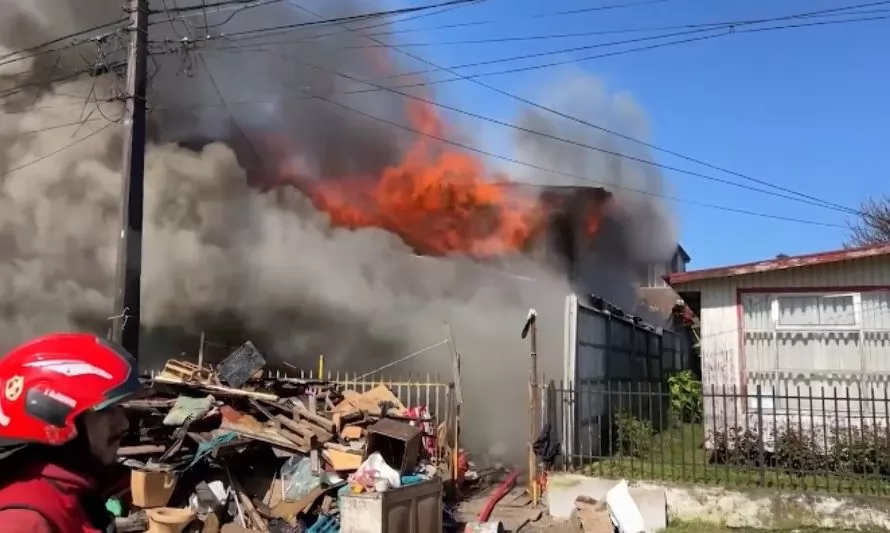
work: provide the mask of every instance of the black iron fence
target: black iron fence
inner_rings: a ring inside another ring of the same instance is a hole
[[[669,383],[643,383],[611,382],[573,386],[551,382],[542,389],[542,419],[551,425],[562,445],[562,455],[554,467],[601,476],[692,483],[707,483],[870,494],[890,494],[890,387],[886,383],[879,387],[784,387],[775,393],[756,386],[749,390],[733,386],[701,388],[696,382],[674,376]]]

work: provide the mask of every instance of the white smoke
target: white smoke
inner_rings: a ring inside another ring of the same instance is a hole
[[[238,345],[249,337],[274,357],[306,368],[323,352],[332,368],[361,373],[444,339],[443,322],[450,322],[463,359],[465,401],[472,408],[463,419],[471,447],[496,443],[509,454],[521,454],[525,434],[526,346],[518,334],[529,306],[541,311],[542,368],[552,376],[562,370],[562,302],[570,287],[565,277],[541,267],[525,265],[538,281],[534,283],[491,274],[465,260],[444,261],[414,258],[398,238],[381,230],[332,230],[325,214],[315,212],[303,195],[289,186],[262,193],[250,184],[266,174],[253,132],[275,131],[292,139],[307,168],[319,178],[356,171],[375,172],[398,158],[406,134],[305,98],[295,87],[327,87],[332,93],[356,87],[326,73],[236,53],[206,54],[211,80],[199,60],[184,68],[181,57],[160,56],[153,65],[154,141],[147,146],[143,268],[143,361],[153,367],[193,346],[202,329],[213,339]],[[120,11],[116,1],[0,0],[0,111],[0,341],[4,348],[41,332],[90,328],[102,333],[109,326],[120,191],[122,104],[112,99],[122,89],[115,73],[93,77],[76,73],[91,61],[120,59],[121,49],[106,57],[91,42],[72,50],[9,62],[6,54],[113,19]],[[362,77],[378,77],[398,62],[389,55],[382,65],[367,62],[366,50],[344,50],[362,39],[343,32],[311,45],[297,43],[284,52]],[[659,204],[649,199],[633,208],[624,252],[618,270],[664,253],[664,217],[645,223]],[[525,158],[543,166],[569,165],[573,173],[591,172],[615,180],[642,171],[575,149],[554,160],[552,148],[538,142]],[[225,28],[270,27],[306,18],[285,3],[246,11]],[[403,124],[403,102],[394,95],[376,94],[336,98]],[[449,350],[442,348],[404,365],[405,370],[450,372]],[[152,25],[151,39],[177,38],[194,29],[194,25]],[[650,183],[634,184],[652,190],[660,188],[660,177],[649,174]],[[555,129],[539,116],[534,129]],[[265,98],[265,105],[233,105]],[[374,5],[362,1],[360,11],[374,10]]]

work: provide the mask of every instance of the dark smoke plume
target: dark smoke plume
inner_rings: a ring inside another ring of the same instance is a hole
[[[399,123],[407,123],[403,97],[386,93],[340,94],[362,86],[308,65],[319,65],[378,83],[404,68],[397,53],[381,48],[361,48],[368,41],[337,26],[297,31],[240,42],[215,41],[208,51],[181,55],[173,42],[222,32],[231,33],[313,19],[284,0],[261,7],[210,13],[206,30],[202,13],[170,21],[154,14],[150,37],[160,53],[152,59],[152,141],[147,150],[143,290],[144,364],[155,367],[182,351],[195,352],[200,331],[217,344],[239,344],[249,338],[276,359],[309,368],[319,353],[325,354],[330,368],[362,373],[444,339],[443,322],[450,322],[463,360],[468,445],[513,459],[521,452],[524,440],[526,346],[518,337],[527,308],[536,307],[541,314],[543,368],[556,378],[561,371],[563,302],[570,289],[566,275],[518,257],[512,268],[531,274],[535,281],[492,273],[469,260],[416,258],[396,236],[378,229],[337,230],[294,187],[276,186],[282,138],[302,173],[317,179],[360,171],[371,175],[398,160],[410,139],[406,133],[310,97],[318,94]],[[109,324],[120,189],[121,117],[119,70],[124,55],[116,34],[97,47],[96,43],[0,65],[0,255],[0,341],[4,348],[42,331],[89,328],[103,333]],[[621,209],[592,255],[592,272],[583,288],[603,293],[609,287],[630,287],[629,272],[645,261],[667,257],[674,240],[663,207],[651,198],[617,192]],[[118,0],[0,0],[0,56],[106,22],[121,14]],[[658,193],[662,179],[650,170],[581,150],[525,138],[516,143],[519,159]],[[633,124],[641,115],[627,99],[615,100],[602,89],[559,95],[557,102]],[[449,351],[442,347],[391,371],[449,371]],[[373,1],[306,4],[325,18],[375,10]],[[539,130],[579,135],[531,110],[522,123]],[[619,304],[633,305],[633,297],[625,291],[612,291]],[[549,185],[550,177],[522,175],[522,179]],[[490,391],[494,381],[504,385],[495,396]],[[198,3],[193,0],[177,0],[178,8]],[[263,43],[289,41],[271,50]],[[582,140],[596,144],[608,141],[604,137]],[[86,66],[99,75],[83,75]]]

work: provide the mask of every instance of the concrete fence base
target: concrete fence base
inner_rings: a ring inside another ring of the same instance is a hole
[[[631,494],[644,515],[647,532],[659,531],[673,521],[691,522],[695,521],[719,524],[732,528],[777,529],[815,528],[855,530],[890,530],[890,499],[874,497],[792,493],[765,489],[740,490],[706,486],[691,486],[629,481]],[[603,501],[606,492],[619,481],[572,474],[551,474],[548,482],[547,500],[551,517],[568,519],[573,511],[575,498],[581,495]]]

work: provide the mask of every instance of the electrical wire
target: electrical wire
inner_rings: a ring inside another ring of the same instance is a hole
[[[269,33],[273,32],[349,22],[409,13],[421,12],[444,7],[453,6],[478,2],[478,0],[449,0],[438,3],[383,11],[379,11],[361,14],[315,21],[295,23],[263,28],[248,29],[228,34],[221,34],[217,36],[206,36],[200,41],[209,41],[221,39],[230,40],[240,36]],[[191,10],[200,9],[198,6],[189,8],[181,8]]]
[[[602,187],[611,190],[621,190],[698,206],[757,217],[824,227],[840,228],[847,229],[844,225],[759,212],[691,200],[652,192],[621,185],[599,182],[588,177],[560,171],[537,165],[484,150],[408,126],[391,120],[376,116],[329,98],[313,95],[313,98],[321,100],[339,108],[394,127],[448,144],[464,150],[547,173],[563,176]],[[536,185],[518,182],[522,185]]]
[[[747,32],[732,30],[721,33],[671,41],[611,52],[603,53],[565,61],[552,62],[516,68],[484,72],[434,80],[415,82],[389,87],[385,90],[424,87],[462,80],[516,73],[555,67],[572,63],[622,55],[700,41],[714,39]],[[337,92],[337,94],[346,95],[378,92],[383,89],[372,87]],[[377,81],[382,81],[407,76],[414,73],[400,73],[375,79]],[[798,25],[786,25],[786,26],[766,28],[760,31],[766,31],[790,29],[804,26]],[[862,20],[834,21],[830,23],[846,23],[872,21],[876,19],[870,18]],[[266,48],[259,49],[239,49],[240,52],[271,52]],[[236,105],[242,105],[268,103],[266,100],[240,102]],[[209,53],[218,50],[216,47],[211,49],[197,49],[191,51],[197,53]],[[618,41],[609,43],[600,43],[601,47],[620,44],[627,41]],[[151,52],[157,56],[173,52],[167,50]],[[214,104],[200,104],[193,107],[214,107]],[[659,37],[664,38],[679,34],[667,34]],[[467,65],[459,65],[446,68],[461,68]],[[516,57],[503,59],[509,61],[520,59]],[[690,33],[700,33],[696,31]],[[553,54],[562,52],[558,51]]]
[[[527,16],[529,17],[517,17],[516,20],[528,18],[538,19],[594,12],[636,7],[667,2],[672,0],[644,0],[639,1],[577,9],[553,12],[548,12]],[[496,23],[508,22],[512,19],[501,19],[503,20],[485,21],[481,21],[451,25],[446,27],[458,27]],[[385,25],[389,23],[383,23],[369,26],[351,29],[354,31],[362,31]],[[313,39],[319,39],[340,33],[342,32],[333,32],[314,36]],[[400,33],[406,30],[391,30],[393,31],[383,32],[379,35],[386,35]],[[416,18],[420,18],[425,15],[407,18],[397,22],[403,23]],[[452,7],[442,11],[442,13],[452,9]],[[482,2],[477,0],[478,4]]]
[[[353,112],[358,113],[372,119],[386,123],[419,134],[471,151],[479,153],[483,155],[500,159],[513,163],[543,171],[558,174],[593,183],[597,183],[585,177],[556,171],[527,163],[495,154],[486,152],[439,137],[428,134],[403,125],[362,112],[339,102],[321,97],[317,95],[309,94],[308,97],[314,99],[320,99],[331,104]],[[677,201],[734,212],[775,219],[829,227],[844,227],[834,224],[826,223],[817,221],[807,220],[755,212],[714,205],[661,195],[654,194],[649,192],[610,184],[603,184],[599,184],[615,189],[622,189],[647,195],[653,195]],[[213,78],[212,73],[208,70],[208,75],[220,98],[222,104],[226,109],[236,126],[240,131],[240,127],[237,124],[227,102],[223,98],[218,86]],[[411,10],[425,9],[429,9],[433,7],[452,6],[462,4],[476,3],[478,0],[454,0],[454,1],[436,5],[437,6],[421,6]],[[327,21],[316,21],[316,23],[337,23],[341,24],[347,22],[347,20],[330,19]],[[32,163],[25,164],[25,166],[35,163],[60,151],[67,148],[67,146],[56,151],[46,155],[42,158]],[[701,40],[705,38],[712,38],[725,35],[723,34],[696,38],[692,40]],[[87,138],[98,133],[99,130],[71,144],[81,142]],[[381,90],[392,91],[392,88],[377,86],[376,90]],[[763,31],[782,28],[757,28],[758,31]],[[263,30],[247,30],[247,32],[264,31],[271,31],[275,28]],[[456,79],[464,79],[481,76],[479,75],[469,77],[465,75]],[[639,162],[648,164],[652,163],[640,158]],[[678,41],[673,43],[662,43],[657,46],[662,46],[668,44],[678,44]],[[461,68],[464,66],[456,67],[440,67],[440,69],[451,68]],[[623,154],[612,153],[612,154],[622,158]],[[360,83],[369,83],[363,80],[355,80]],[[438,83],[452,80],[439,80],[434,83]],[[24,167],[20,167],[7,172],[13,172]],[[565,142],[573,142],[563,139],[555,139]],[[490,117],[482,117],[481,115],[476,118],[488,119]],[[491,73],[483,73],[480,75],[494,75]],[[371,15],[365,15],[358,17],[360,19]],[[202,57],[201,59],[207,69],[206,63]],[[349,17],[348,20],[355,20],[355,17]],[[410,96],[405,93],[398,93],[404,96]],[[246,135],[241,130],[241,133],[246,139]],[[503,122],[502,125],[513,126]],[[412,73],[398,75],[403,76],[412,74]],[[531,68],[541,68],[541,65]],[[455,108],[454,111],[463,112]],[[529,131],[529,133],[541,133],[537,132]],[[692,42],[689,39],[683,42]],[[413,84],[410,86],[417,86],[418,84]],[[390,14],[393,12],[389,12],[385,14]],[[359,91],[363,93],[368,91]],[[890,3],[890,2],[880,2],[883,3]],[[393,10],[395,12],[400,10]],[[79,32],[81,34],[86,32]]]
[[[424,33],[437,30],[459,28],[469,25],[503,24],[512,20],[519,21],[523,20],[545,18],[565,14],[565,12],[560,12],[550,13],[546,12],[516,17],[509,19],[493,20],[447,24],[435,26],[431,26],[416,28],[406,28],[376,33],[371,35],[377,37],[411,33],[424,32]],[[873,10],[871,11],[861,11],[855,14],[873,14],[876,12],[881,12],[884,10]],[[635,31],[647,31],[645,30],[617,30],[618,32]],[[662,29],[683,29],[674,27],[660,28]],[[873,5],[884,5],[880,2]],[[659,31],[659,28],[654,28],[653,31]],[[724,22],[717,25],[729,24]],[[750,22],[756,22],[755,19]]]
[[[203,12],[211,11],[217,8],[221,8],[233,6],[237,6],[236,12],[244,7],[252,5],[263,5],[271,1],[267,0],[225,0],[208,4],[206,0],[202,0],[201,5],[184,7],[175,7],[171,9],[149,10],[149,15],[158,14],[182,13]],[[272,3],[282,0],[271,0]]]
[[[0,178],[2,178],[41,162],[51,157],[91,138],[103,132],[115,124],[115,122],[110,122],[104,126],[57,149],[42,155],[37,158],[6,170],[0,173]]]
[[[504,127],[578,147],[649,166],[711,181],[746,190],[810,205],[837,210],[826,205],[821,201],[817,201],[788,194],[784,194],[773,191],[694,171],[664,164],[648,159],[627,154],[527,128],[488,116],[440,103],[434,100],[372,83],[350,75],[329,68],[308,63],[292,57],[281,54],[276,54],[284,59],[308,68],[342,77],[353,82],[370,85],[382,91],[393,93],[403,97]],[[851,214],[845,208],[844,213]]]
[[[703,28],[654,36],[601,43],[579,47],[565,48],[552,51],[514,56],[485,61],[449,66],[438,69],[415,70],[378,78],[384,80],[434,73],[444,69],[461,69],[564,54],[572,52],[638,42],[679,37],[723,30],[721,33],[660,43],[617,51],[527,66],[463,75],[447,78],[417,82],[401,85],[396,88],[406,88],[421,87],[471,79],[532,71],[643,51],[744,33],[756,33],[750,29],[737,29],[734,25],[721,28]],[[758,29],[756,32],[781,30],[817,26],[865,22],[890,19],[890,16],[884,16],[820,22],[794,24]],[[196,48],[200,52],[225,51],[250,52],[262,52],[271,51],[266,47],[253,48],[239,47],[216,47],[212,48]],[[374,88],[349,92],[348,94],[378,91]],[[155,51],[151,53],[159,54],[170,53],[165,51]]]
[[[757,191],[763,193],[817,206],[832,209],[832,208],[819,201],[805,199],[776,193],[772,191],[765,191],[762,189],[747,187],[742,184],[710,176],[680,168],[662,165],[640,158],[634,159],[644,164],[658,166],[666,170],[671,170],[676,172],[727,183],[732,185]],[[392,92],[396,89],[402,88],[424,86],[446,81],[452,81],[481,76],[478,74],[474,75],[454,78],[445,80],[438,80],[430,82],[424,82],[395,87],[389,87],[375,86],[371,88],[347,91],[342,92],[338,94],[352,94],[379,91],[388,91]],[[603,57],[669,45],[720,37],[732,34],[734,32],[728,32],[719,34],[662,43],[645,47],[604,54],[597,57]],[[430,101],[431,104],[475,117],[484,120],[490,120],[508,127],[513,127],[515,126],[500,121],[454,108],[449,107]],[[853,214],[857,211],[839,206],[833,210],[842,210],[847,213]],[[266,102],[240,102],[232,105],[240,105],[254,103],[268,103]],[[367,80],[357,80],[357,82],[369,85],[375,85]],[[624,154],[609,151],[613,155],[620,157],[624,157]],[[785,29],[789,27],[788,25],[766,29]],[[398,93],[411,98],[420,98],[413,95],[409,95],[406,93]],[[559,138],[554,139],[574,144],[578,143]],[[536,68],[540,68],[543,66],[540,65],[526,68],[520,70]],[[308,93],[307,99],[319,98]],[[592,149],[602,151],[598,147],[594,147],[584,146]],[[483,73],[482,75],[487,75],[492,73]],[[529,132],[539,134],[541,132]],[[834,22],[843,22],[841,21],[831,21]],[[799,25],[790,25],[796,27]]]
[[[616,29],[526,36],[516,36],[480,39],[421,42],[413,42],[393,44],[375,44],[346,46],[342,49],[385,48],[395,46],[399,48],[430,47],[436,47],[514,42],[541,41],[631,33],[639,33],[706,28],[716,29],[758,22],[753,20],[751,21],[728,21],[656,27]],[[816,16],[818,17],[856,16],[869,14],[890,13],[890,9],[883,9],[852,13],[835,13]],[[261,43],[266,45],[293,44],[312,42],[313,38]],[[365,34],[366,38],[380,36],[387,34]]]
[[[532,107],[572,121],[622,139],[639,144],[653,150],[668,154],[748,181],[790,194],[795,196],[775,195],[805,203],[816,205],[823,205],[849,214],[866,215],[857,210],[803,193],[706,162],[653,144],[562,112],[478,80],[466,78],[472,83]],[[890,4],[890,1],[886,0],[842,8],[835,8],[801,13],[779,18],[778,21],[829,13],[838,13],[848,10]],[[389,45],[373,37],[365,36],[367,39],[403,54],[408,57],[432,66],[438,70],[445,70],[451,74],[461,76],[457,71],[437,64],[413,53],[402,50],[397,46]],[[736,182],[696,173],[695,176],[733,186],[747,188]],[[319,15],[291,1],[294,5],[313,15]],[[397,91],[391,91],[406,97],[414,98],[413,95]],[[523,129],[529,133],[544,135],[539,132]],[[637,162],[649,163],[648,160],[637,158]],[[423,101],[434,106],[439,104],[428,100]],[[577,145],[581,144],[560,139],[564,142]],[[611,153],[620,157],[628,158],[623,154]],[[760,192],[768,192],[758,188],[750,188]],[[460,109],[450,109],[463,113]],[[584,145],[585,148],[598,149]],[[364,35],[359,32],[353,32],[359,35]]]
[[[237,132],[245,144],[251,151],[256,161],[261,160],[259,152],[253,144],[243,129],[229,106],[206,61],[203,56],[198,56],[216,93]]]
[[[83,30],[65,35],[43,43],[30,47],[6,53],[0,56],[0,60],[4,60],[8,58],[23,54],[31,53],[41,49],[70,39],[74,39],[84,34],[91,33],[110,27],[127,22],[127,18],[123,17],[107,23],[102,24]]]
[[[750,190],[812,205],[823,206],[831,205],[832,203],[752,178],[747,179],[796,195],[777,194],[765,189],[747,186],[733,181],[660,164],[653,161],[574,141],[519,126],[485,116],[442,104],[432,100],[371,83],[367,83],[376,88],[445,109],[527,133],[636,162],[732,186]],[[564,114],[476,80],[468,80],[474,83],[521,102],[566,118],[575,119]],[[358,83],[364,83],[361,79],[337,71],[296,60],[301,65],[317,70],[337,75]],[[651,148],[658,148],[650,144],[577,118],[584,125],[592,126],[607,133],[640,143]],[[444,68],[415,54],[403,51],[394,46],[389,46],[392,50],[402,53],[408,57],[431,65],[437,68]],[[319,14],[299,4],[294,0],[290,0],[291,4],[303,11],[319,18]],[[834,205],[835,210],[839,209],[846,213],[855,212],[852,209]],[[364,36],[373,42],[382,43],[375,38]],[[360,32],[349,30],[353,33],[365,36]],[[447,71],[457,75],[457,71]]]

